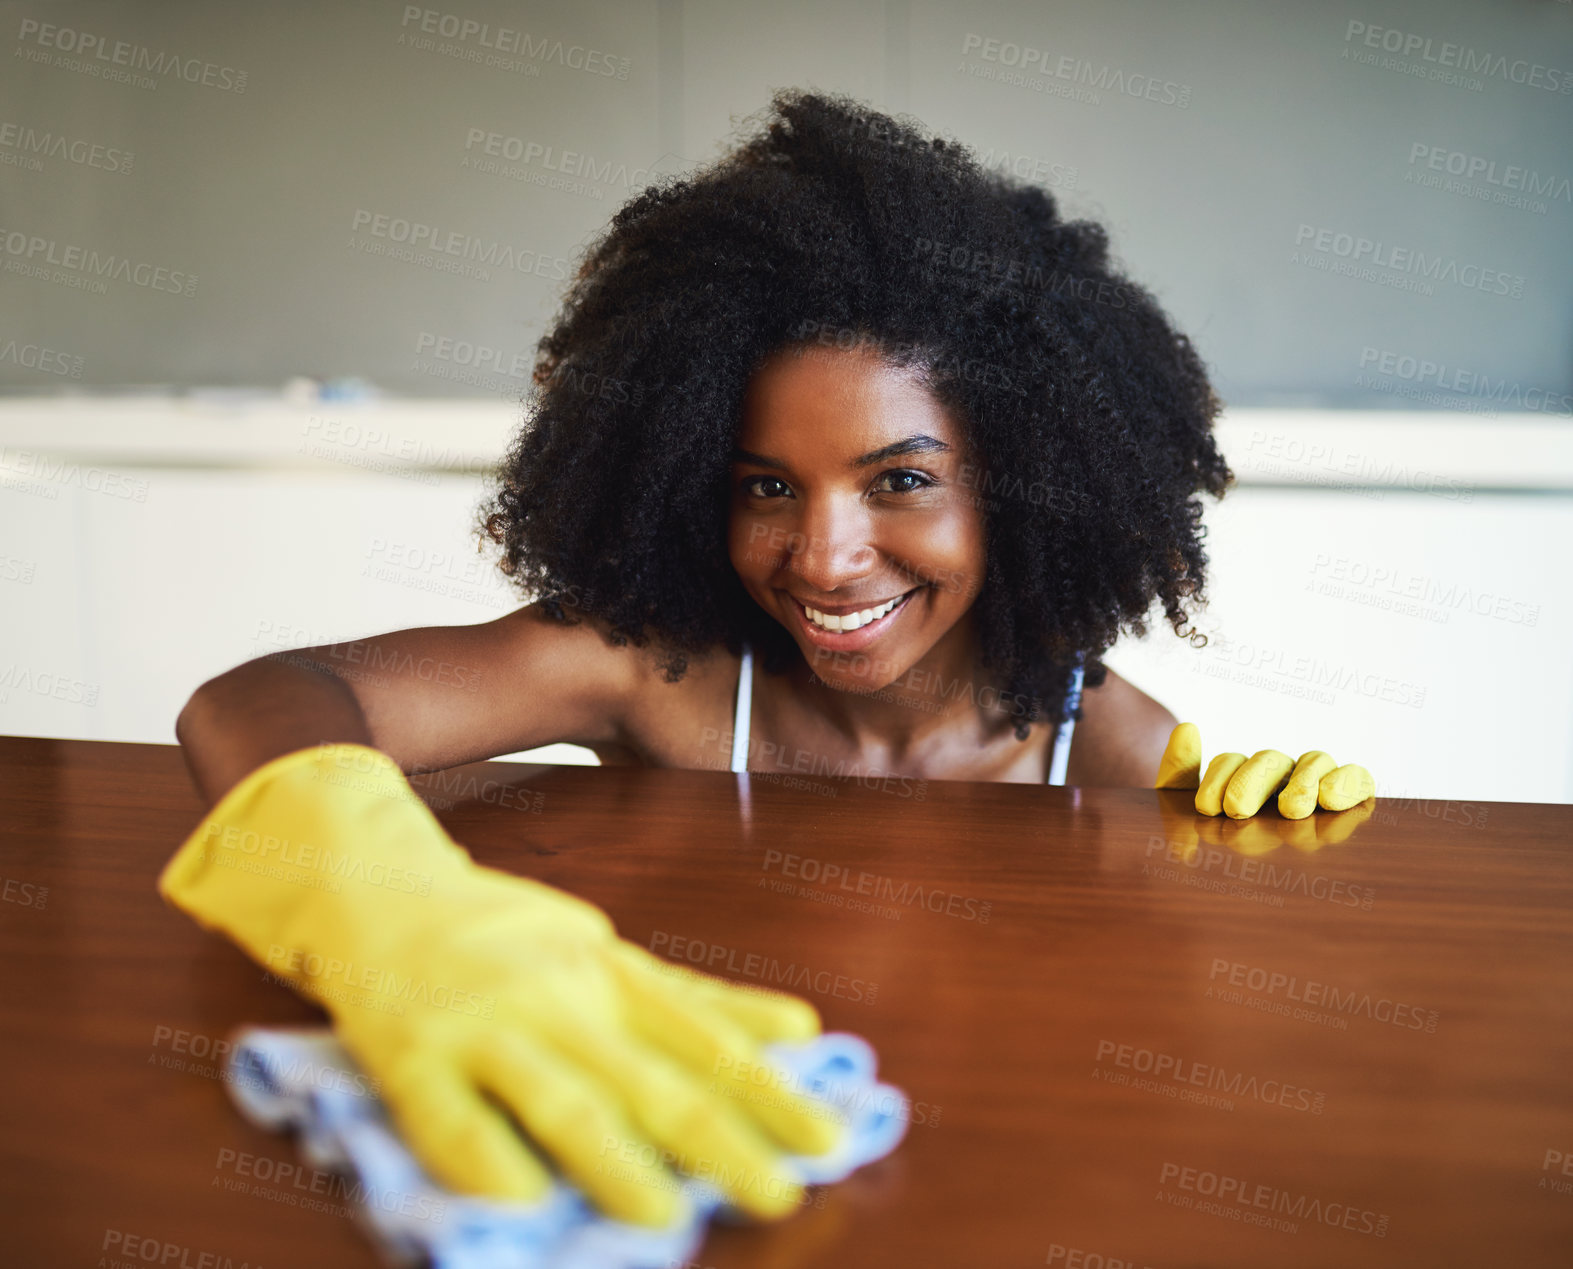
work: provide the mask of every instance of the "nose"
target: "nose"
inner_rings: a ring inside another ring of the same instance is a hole
[[[788,569],[816,593],[827,595],[869,574],[877,561],[877,553],[869,539],[869,517],[858,505],[824,498],[805,502],[796,530],[788,540]]]

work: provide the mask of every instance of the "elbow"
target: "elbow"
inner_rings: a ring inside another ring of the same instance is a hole
[[[178,742],[184,747],[208,732],[214,719],[237,701],[243,698],[248,669],[254,662],[246,662],[225,671],[201,683],[191,694],[179,712],[175,721],[175,734]]]
[[[211,712],[215,685],[219,679],[210,679],[199,686],[189,697],[177,715],[174,726],[176,740],[183,747],[189,747],[202,730],[204,721]]]

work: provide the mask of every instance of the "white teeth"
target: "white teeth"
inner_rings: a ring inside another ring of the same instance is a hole
[[[900,600],[899,596],[877,607],[843,615],[827,615],[805,605],[804,610],[813,623],[829,631],[850,631],[858,629],[880,618],[892,610]]]

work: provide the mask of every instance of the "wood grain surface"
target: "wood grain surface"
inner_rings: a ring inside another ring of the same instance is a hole
[[[450,831],[480,861],[567,888],[606,908],[624,936],[688,964],[807,995],[830,1027],[865,1035],[914,1106],[907,1139],[891,1157],[811,1196],[802,1212],[777,1227],[715,1229],[694,1266],[1151,1266],[1565,1266],[1573,1262],[1573,809],[1565,805],[1382,800],[1294,825],[1270,811],[1241,825],[1199,820],[1180,792],[848,780],[487,763],[416,780]],[[358,1222],[300,1171],[293,1142],[250,1127],[232,1107],[211,1053],[236,1025],[306,1023],[324,1016],[157,897],[155,875],[202,814],[176,747],[0,737],[0,891],[3,1262],[20,1266],[143,1263],[151,1246],[174,1265],[373,1266],[378,1262]]]

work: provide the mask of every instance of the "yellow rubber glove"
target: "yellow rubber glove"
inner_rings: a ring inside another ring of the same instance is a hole
[[[1201,743],[1198,729],[1194,724],[1181,722],[1173,730],[1160,764],[1155,788],[1198,789],[1201,770]]]
[[[1200,736],[1196,725],[1182,722],[1173,729],[1155,779],[1155,788],[1196,789],[1195,808],[1199,814],[1244,819],[1254,816],[1275,793],[1280,814],[1292,821],[1310,816],[1319,805],[1327,811],[1343,811],[1373,797],[1376,783],[1368,770],[1354,763],[1338,767],[1329,754],[1319,750],[1306,751],[1296,762],[1278,750],[1264,749],[1249,757],[1235,752],[1216,754],[1202,773]]]
[[[1272,749],[1265,749],[1257,752],[1241,766],[1230,780],[1223,799],[1224,813],[1235,819],[1245,819],[1255,815],[1268,799],[1285,787],[1295,762],[1282,752]]]
[[[1247,761],[1245,754],[1230,752],[1216,755],[1209,763],[1206,771],[1200,782],[1195,800],[1195,808],[1199,813],[1209,816],[1216,816],[1222,813],[1224,796],[1233,777]]]
[[[766,1219],[787,1215],[801,1200],[801,1188],[781,1171],[782,1153],[820,1154],[834,1146],[844,1129],[828,1108],[792,1093],[785,1074],[762,1090],[763,1043],[817,1035],[820,1021],[811,1005],[795,996],[742,989],[666,962],[619,938],[601,909],[553,887],[477,865],[451,840],[388,755],[361,745],[334,744],[281,756],[252,772],[223,798],[165,867],[160,893],[207,928],[219,930],[332,1015],[339,1041],[374,1079],[406,1145],[434,1177],[456,1192],[530,1200],[546,1192],[551,1175],[514,1126],[516,1122],[565,1175],[611,1216],[662,1227],[682,1213],[669,1162],[717,1186],[740,1208]]]
[[[1285,818],[1299,820],[1311,815],[1316,809],[1322,777],[1335,768],[1336,763],[1325,751],[1313,750],[1305,752],[1296,762],[1287,784],[1278,797],[1278,809]]]
[[[1356,764],[1346,764],[1321,776],[1319,783],[1319,801],[1326,810],[1341,811],[1357,805],[1373,795],[1375,790],[1374,780],[1369,771]]]

